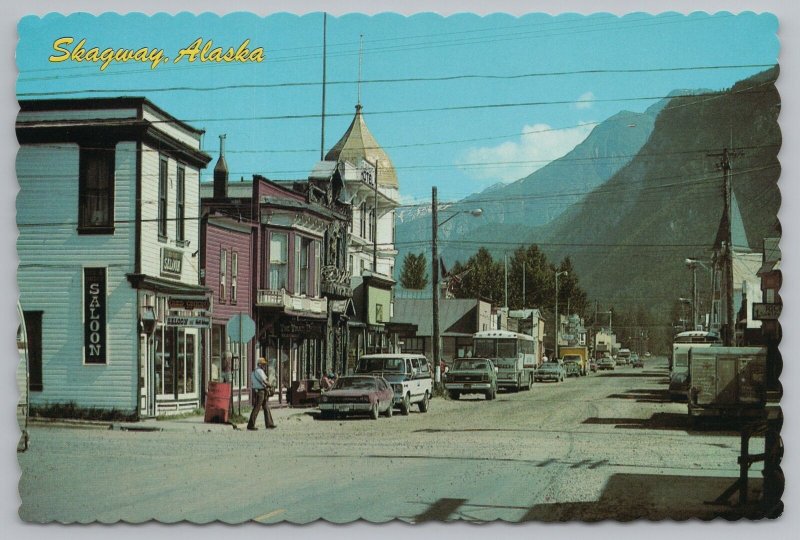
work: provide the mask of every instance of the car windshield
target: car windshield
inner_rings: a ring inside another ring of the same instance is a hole
[[[334,389],[341,390],[377,390],[376,379],[364,377],[342,377],[335,383]]]
[[[362,358],[359,363],[358,371],[363,373],[378,372],[392,372],[403,373],[405,370],[405,363],[403,358]]]
[[[477,370],[486,369],[487,364],[485,360],[465,359],[460,359],[455,361],[454,369],[459,370]]]
[[[557,363],[553,362],[548,362],[541,365],[540,369],[545,370],[557,370],[559,366]]]
[[[515,367],[516,361],[514,360],[497,360],[496,362],[495,360],[495,365],[500,369],[512,369]]]

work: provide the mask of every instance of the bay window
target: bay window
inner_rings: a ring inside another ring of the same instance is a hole
[[[270,237],[269,260],[269,289],[276,290],[288,288],[288,233],[272,232]]]

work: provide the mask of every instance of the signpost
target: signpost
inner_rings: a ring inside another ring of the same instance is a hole
[[[242,386],[242,373],[243,363],[241,359],[244,353],[244,344],[252,339],[255,335],[256,328],[255,323],[251,317],[244,313],[237,313],[230,318],[226,325],[226,332],[231,341],[239,342],[239,358],[238,380],[240,391]],[[238,395],[238,413],[241,414],[241,390]],[[233,392],[233,377],[231,377],[231,408],[232,410]],[[231,367],[233,369],[233,358]]]

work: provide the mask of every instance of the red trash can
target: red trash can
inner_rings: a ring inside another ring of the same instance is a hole
[[[231,394],[231,390],[230,383],[209,381],[208,386],[208,391],[206,396],[204,421],[207,423],[227,423],[229,419],[229,409]]]

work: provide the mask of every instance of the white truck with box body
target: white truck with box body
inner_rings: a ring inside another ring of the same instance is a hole
[[[691,349],[689,355],[689,373],[688,414],[693,417],[717,416],[734,417],[753,417],[762,413],[766,403],[766,347],[706,347]]]

